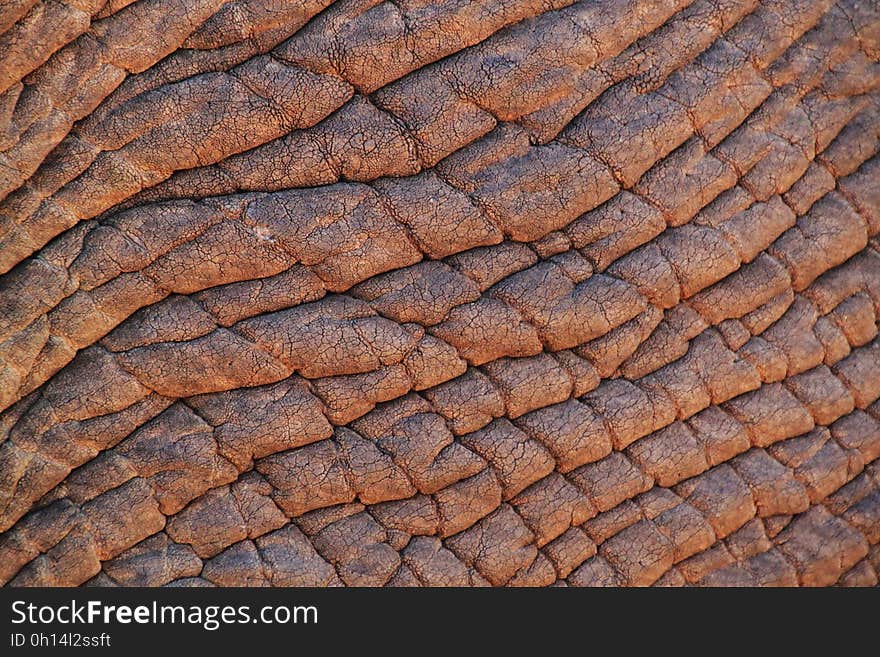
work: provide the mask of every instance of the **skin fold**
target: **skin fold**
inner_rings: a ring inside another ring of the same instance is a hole
[[[0,7],[0,583],[15,586],[784,586],[877,586],[880,558],[880,7],[864,0],[336,0],[15,0]]]

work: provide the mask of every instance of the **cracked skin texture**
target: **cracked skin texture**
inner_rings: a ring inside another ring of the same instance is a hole
[[[871,0],[442,0],[299,0],[16,0],[0,8],[0,577],[6,585],[195,586],[877,585],[880,559],[880,13]]]

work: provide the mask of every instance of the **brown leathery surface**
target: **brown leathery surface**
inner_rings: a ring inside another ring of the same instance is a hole
[[[424,586],[455,585],[878,585],[880,551],[880,8],[874,0],[96,0],[13,0],[0,6],[0,582],[15,586],[124,585]]]

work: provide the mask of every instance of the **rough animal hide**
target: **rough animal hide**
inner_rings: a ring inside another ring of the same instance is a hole
[[[298,0],[10,0],[0,7],[0,578],[10,585],[877,585],[880,562],[880,11],[876,0]]]

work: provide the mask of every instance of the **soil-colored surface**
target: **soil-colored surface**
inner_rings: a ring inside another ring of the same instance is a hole
[[[13,585],[877,585],[880,561],[880,9],[874,0],[396,0],[138,0],[10,0],[0,8],[0,580]]]

